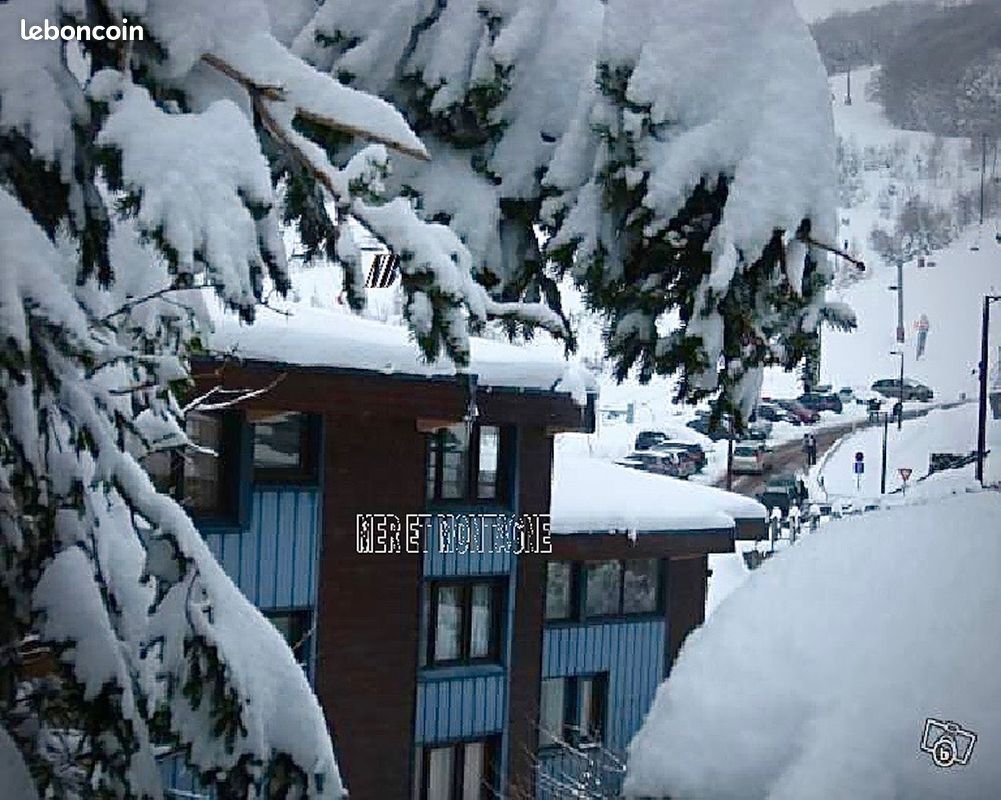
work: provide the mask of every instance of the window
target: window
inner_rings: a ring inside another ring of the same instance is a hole
[[[570,619],[573,615],[574,610],[573,593],[573,565],[569,562],[551,561],[547,563],[546,581],[545,620],[563,620]]]
[[[426,662],[431,665],[442,665],[493,662],[500,661],[500,638],[504,583],[500,581],[452,581],[431,583],[429,593],[428,650]]]
[[[237,508],[237,481],[240,421],[238,416],[190,412],[185,419],[185,427],[191,446],[183,450],[157,451],[147,456],[143,463],[155,486],[161,491],[172,495],[194,514],[215,517],[235,515]]]
[[[607,715],[608,673],[600,673],[592,675],[544,679],[541,683],[539,722],[539,748],[561,747],[564,743],[575,745],[597,744],[603,741]]]
[[[620,609],[621,587],[621,562],[616,561],[589,562],[586,567],[586,597],[585,612],[586,616],[606,616],[618,614]]]
[[[623,606],[622,610],[624,614],[643,613],[653,613],[657,611],[659,603],[660,565],[656,559],[637,559],[624,561],[623,594]]]
[[[312,612],[308,609],[291,609],[278,611],[270,610],[263,613],[279,631],[292,650],[298,663],[307,671],[309,667],[312,632]]]
[[[547,622],[571,621],[583,619],[657,613],[661,607],[662,583],[662,562],[657,559],[629,559],[577,563],[552,561],[547,563],[546,574],[545,618]]]
[[[253,427],[253,455],[254,479],[260,482],[283,482],[308,481],[316,477],[315,440],[315,428],[312,417],[306,414],[294,412],[253,412],[250,417]]]
[[[437,746],[421,747],[417,749],[415,761],[415,800],[488,800],[497,797],[497,760],[499,749],[496,738],[464,741]]]
[[[440,428],[430,434],[427,465],[427,496],[430,501],[457,501],[462,500],[499,501],[504,499],[505,485],[503,469],[508,437],[504,428],[491,425],[474,425],[471,430],[465,423]]]

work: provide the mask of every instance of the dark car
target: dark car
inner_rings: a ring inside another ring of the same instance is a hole
[[[705,452],[699,444],[673,441],[664,441],[657,446],[660,448],[685,451],[696,466],[696,471],[700,471],[706,466],[707,460]]]
[[[809,409],[817,411],[832,411],[839,414],[843,412],[843,404],[839,395],[815,392],[802,394],[797,400],[802,405]]]
[[[686,426],[708,437],[714,441],[726,438],[727,434],[723,422],[715,429],[710,429],[709,418],[700,416],[695,419],[688,422]]]
[[[927,386],[909,378],[904,379],[902,392],[899,378],[876,380],[871,386],[872,390],[888,398],[898,399],[902,396],[903,401],[917,400],[923,402],[930,402],[934,396],[933,391]]]
[[[637,434],[634,444],[634,450],[638,451],[642,451],[651,449],[667,442],[669,437],[663,431],[643,430]]]
[[[769,514],[775,508],[779,508],[783,516],[787,516],[791,507],[798,504],[794,495],[789,489],[778,487],[774,487],[765,490],[757,495],[756,499],[769,510]]]
[[[780,399],[775,401],[778,405],[791,414],[802,424],[811,424],[820,421],[820,415],[818,411],[808,408],[802,404],[795,400],[790,400]]]
[[[752,417],[752,421],[760,420],[773,423],[778,422],[791,422],[794,424],[800,424],[797,418],[776,404],[769,402],[763,402],[758,404]]]

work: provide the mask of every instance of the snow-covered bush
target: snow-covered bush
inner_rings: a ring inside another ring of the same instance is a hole
[[[630,746],[625,794],[630,797],[802,800],[834,798],[948,797],[954,800],[979,800],[997,795],[1001,780],[1001,603],[1001,539],[997,534],[1001,495],[985,491],[835,522],[766,563],[716,609],[705,625],[687,638],[669,679],[660,687],[649,715]],[[968,765],[941,769],[921,748],[926,718],[955,722],[978,736]]]
[[[140,462],[151,451],[184,445],[183,409],[173,393],[186,382],[188,356],[200,346],[206,303],[218,300],[249,322],[267,292],[287,289],[282,223],[292,225],[308,253],[329,256],[345,268],[348,288],[360,286],[358,250],[339,221],[352,214],[407,261],[408,320],[427,352],[444,349],[460,364],[467,357],[469,321],[516,314],[562,331],[558,318],[542,306],[500,303],[471,277],[471,256],[454,231],[419,219],[408,201],[381,191],[390,151],[426,158],[422,143],[393,106],[316,70],[287,49],[298,13],[291,5],[257,0],[14,0],[0,4],[0,430],[0,795],[28,769],[41,797],[161,797],[162,787],[154,756],[162,749],[177,750],[219,797],[339,797],[344,792],[325,721],[305,677],[280,635],[236,589],[176,500],[156,491]],[[21,29],[51,23],[105,26],[124,18],[143,29],[143,39],[73,41],[21,38]],[[341,161],[330,160],[335,141]]]

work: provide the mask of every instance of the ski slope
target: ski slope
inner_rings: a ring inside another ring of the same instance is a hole
[[[899,358],[888,353],[896,347],[897,297],[888,287],[897,283],[896,265],[885,263],[868,245],[869,232],[875,224],[889,229],[893,222],[880,216],[879,196],[884,187],[895,186],[894,204],[908,192],[945,205],[958,188],[976,188],[980,173],[965,163],[962,154],[965,142],[945,139],[943,174],[936,180],[920,180],[916,166],[933,137],[928,133],[901,131],[890,126],[878,105],[866,99],[864,90],[855,91],[852,106],[843,105],[843,75],[831,80],[835,99],[835,123],[839,134],[860,147],[887,148],[897,147],[903,154],[896,168],[863,172],[865,201],[850,209],[841,209],[841,242],[847,241],[865,260],[869,273],[863,280],[831,291],[828,295],[848,303],[858,315],[858,329],[850,334],[826,330],[823,337],[821,379],[837,386],[868,387],[875,379],[895,376],[899,370]],[[1001,246],[994,237],[999,231],[998,220],[988,220],[983,227],[967,228],[951,246],[928,257],[935,265],[920,269],[914,261],[904,264],[905,374],[933,387],[937,399],[952,400],[963,394],[975,396],[983,294],[1001,292]],[[930,324],[925,357],[915,362],[915,322],[924,313]],[[1001,307],[996,307],[997,321],[991,335],[992,364],[1001,338]],[[859,86],[864,86],[873,71],[855,73]]]

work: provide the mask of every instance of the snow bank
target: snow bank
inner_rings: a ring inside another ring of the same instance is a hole
[[[626,796],[794,799],[938,797],[980,799],[997,796],[1001,781],[1001,653],[1001,540],[996,532],[1001,500],[996,493],[978,493],[837,522],[766,563],[686,641],[668,682],[661,686],[646,722],[630,746]],[[919,747],[926,717],[956,721],[979,736],[969,765],[940,770]]]
[[[765,509],[756,501],[720,490],[665,476],[651,474],[596,459],[558,450],[555,459],[551,506],[551,529],[552,533],[680,531],[734,528],[735,519],[764,519]]]

